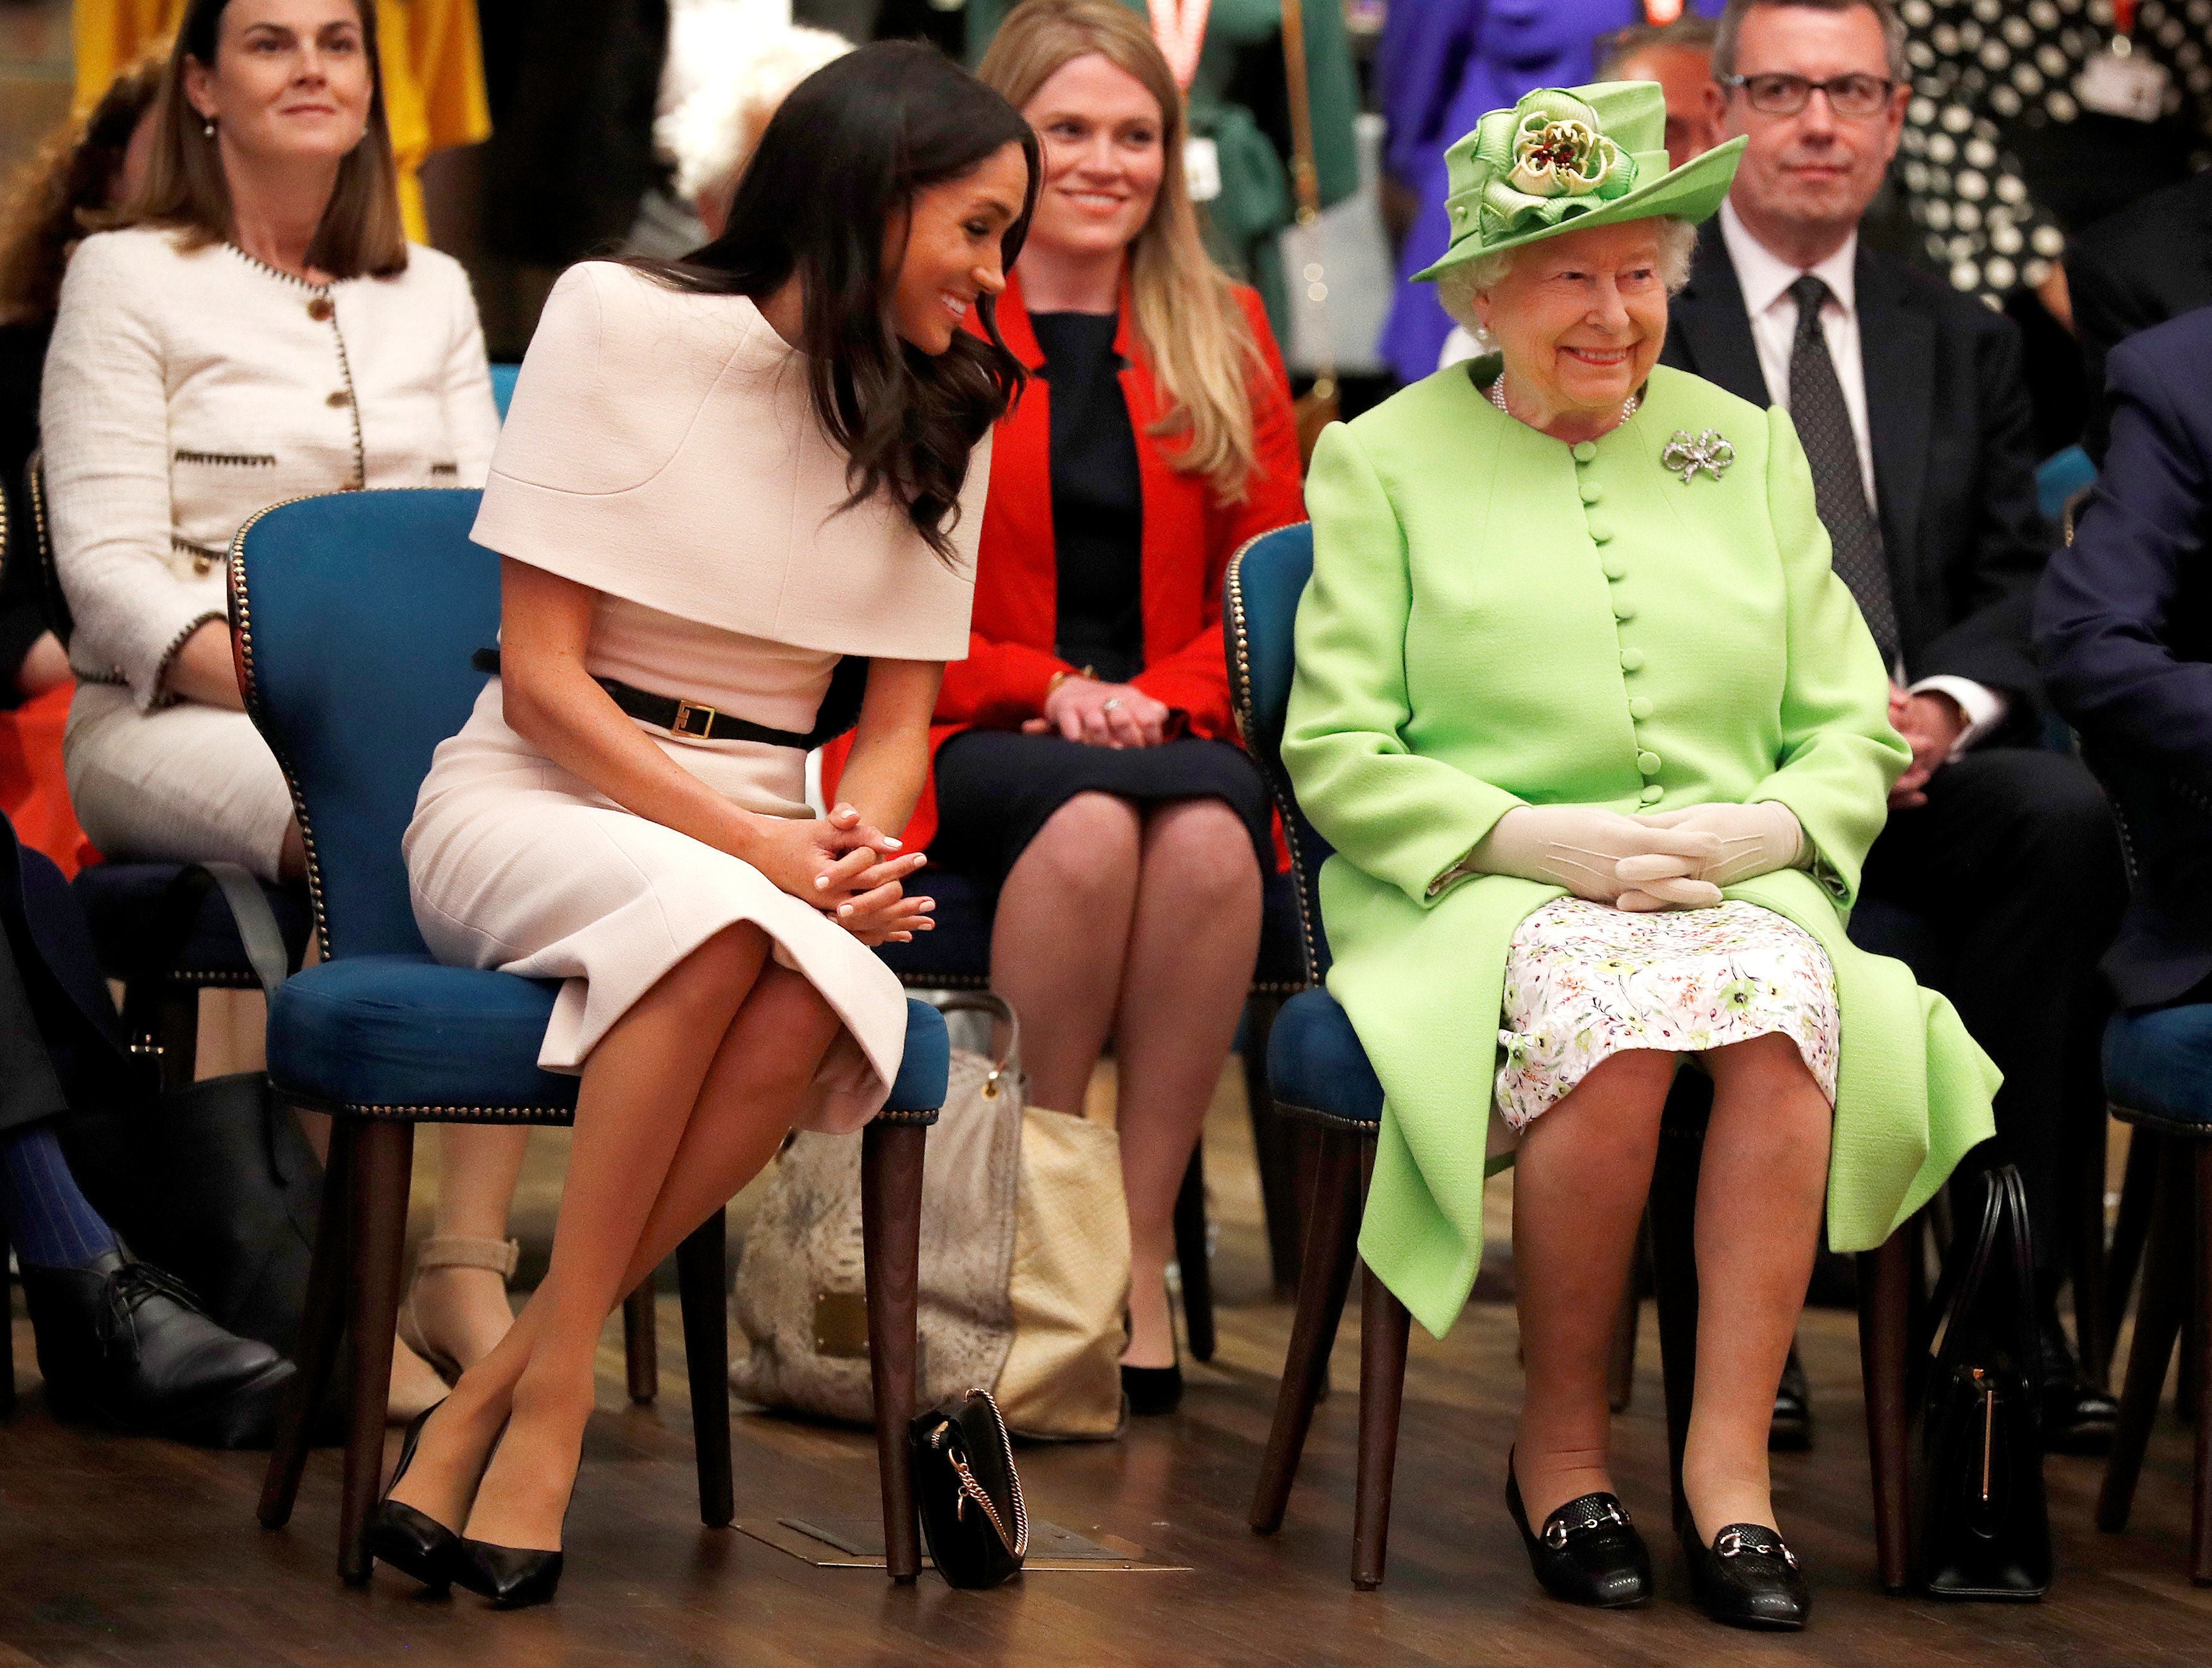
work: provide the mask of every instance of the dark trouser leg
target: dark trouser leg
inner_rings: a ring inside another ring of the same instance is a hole
[[[1925,806],[1895,811],[1866,863],[1863,890],[1923,917],[1943,939],[1948,964],[1938,984],[2006,1079],[1994,1102],[1998,1138],[1977,1160],[2017,1164],[2026,1184],[2039,1269],[2050,1282],[2064,1268],[2073,1234],[2065,1206],[2077,1191],[2063,1185],[2059,1168],[2069,1120],[2103,1116],[2095,1077],[2094,1009],[2102,998],[2094,964],[2117,931],[2125,883],[2112,819],[2100,791],[2077,759],[2041,749],[1998,747],[1970,754],[1931,778]]]
[[[63,1153],[52,1120],[67,1111],[66,1098],[43,1039],[21,972],[12,954],[0,954],[0,1230],[24,1263],[57,1269],[83,1268],[118,1247],[117,1235],[83,1196]]]

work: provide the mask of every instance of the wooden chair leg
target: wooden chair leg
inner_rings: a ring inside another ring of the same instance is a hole
[[[1376,1589],[1383,1579],[1410,1325],[1409,1312],[1374,1273],[1363,1265],[1361,1386],[1353,1544],[1351,1573],[1353,1586],[1363,1592]]]
[[[1910,1577],[1909,1419],[1906,1403],[1907,1356],[1910,1349],[1910,1303],[1909,1246],[1918,1235],[1908,1227],[1893,1234],[1878,1249],[1859,1256],[1860,1343],[1872,1483],[1878,1570],[1884,1590],[1895,1594],[1906,1591]]]
[[[1279,1295],[1290,1294],[1297,1278],[1307,1235],[1302,1213],[1307,1194],[1300,1188],[1300,1152],[1311,1147],[1311,1131],[1278,1113],[1273,1099],[1266,1064],[1268,1037],[1284,998],[1256,992],[1247,1000],[1243,1064],[1269,1248],[1273,1284]]]
[[[2196,1367],[2195,1436],[2190,1574],[2196,1586],[2212,1586],[2212,1143],[2194,1143],[2194,1293]]]
[[[657,1314],[653,1277],[649,1276],[642,1284],[625,1298],[623,1306],[627,1388],[632,1404],[648,1406],[656,1399],[658,1386]]]
[[[896,1583],[912,1583],[919,1574],[921,1554],[909,1465],[908,1427],[915,1412],[918,1263],[926,1126],[878,1121],[869,1124],[863,1137],[862,1180],[863,1236],[872,1389],[888,1574]]]
[[[325,1401],[346,1329],[356,1150],[361,1120],[342,1117],[332,1120],[317,1230],[303,1305],[301,1329],[293,1351],[296,1370],[287,1391],[258,1509],[258,1520],[269,1530],[282,1528],[289,1519],[313,1438],[313,1424]]]
[[[1702,1158],[1702,1119],[1676,1119],[1672,1108],[1663,1122],[1646,1217],[1652,1255],[1670,1467],[1671,1510],[1679,1510],[1683,1504],[1680,1474],[1694,1386],[1698,1302],[1694,1249],[1695,1204]],[[1700,1085],[1678,1080],[1674,1095],[1686,1098],[1695,1094]]]
[[[2126,1527],[2136,1483],[2185,1307],[2189,1265],[2192,1258],[2188,1200],[2185,1180],[2168,1166],[2154,1162],[2156,1175],[2136,1320],[2110,1457],[2097,1507],[2097,1527],[2106,1532],[2118,1532]],[[2138,1126],[2132,1134],[2136,1145],[2165,1149],[2168,1143]]]
[[[2077,1183],[2070,1274],[2074,1301],[2075,1343],[2081,1367],[2088,1382],[2101,1389],[2108,1384],[2110,1370],[2109,1327],[2103,1312],[2107,1295],[2105,1198],[2107,1186],[2106,1139],[2108,1119],[2101,1099],[2095,1101],[2096,1116],[2079,1119],[2071,1159]]]
[[[1607,1364],[1607,1391],[1609,1409],[1616,1415],[1626,1411],[1632,1404],[1638,1342],[1643,1270],[1649,1258],[1649,1214],[1640,1233],[1624,1290]]]
[[[339,1519],[339,1574],[349,1585],[363,1585],[371,1573],[365,1532],[380,1492],[395,1322],[400,1294],[415,1128],[410,1122],[361,1119],[351,1165],[352,1333],[355,1379],[349,1413]]]
[[[9,1251],[4,1235],[0,1235],[0,1420],[12,1417],[16,1407],[14,1341],[12,1284],[8,1271]]]
[[[1328,1359],[1346,1295],[1356,1250],[1356,1197],[1362,1141],[1349,1131],[1332,1131],[1323,1134],[1308,1223],[1303,1270],[1297,1283],[1297,1307],[1270,1434],[1249,1519],[1255,1532],[1272,1534],[1280,1527],[1317,1400],[1328,1375]]]
[[[2158,1140],[2141,1129],[2131,1127],[2124,1171],[2121,1198],[2106,1261],[2106,1286],[2102,1313],[2105,1326],[2104,1353],[2108,1363],[2116,1353],[2118,1337],[2141,1264],[2142,1251],[2149,1231],[2155,1187]]]
[[[680,1244],[677,1255],[681,1309],[693,1422],[702,1521],[708,1527],[726,1527],[734,1517],[730,1404],[726,1270],[726,1218],[720,1208]],[[650,1315],[650,1280],[642,1289]]]
[[[1206,1204],[1202,1141],[1192,1152],[1174,1208],[1173,1226],[1186,1329],[1190,1353],[1199,1362],[1210,1362],[1215,1354],[1216,1340],[1207,1230]]]

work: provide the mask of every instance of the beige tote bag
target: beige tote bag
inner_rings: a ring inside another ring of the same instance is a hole
[[[1079,1117],[1024,1106],[1017,1022],[1010,1007],[994,994],[961,994],[944,1000],[945,1010],[986,1012],[1006,1028],[1009,1047],[1000,1058],[953,1050],[946,1102],[928,1138],[924,1174],[919,1289],[918,1405],[927,1406],[974,1387],[991,1391],[1012,1432],[1029,1438],[1097,1439],[1118,1434],[1124,1416],[1118,1368],[1129,1277],[1129,1243],[1115,1131]],[[774,1162],[764,1199],[744,1240],[734,1295],[735,1319],[750,1347],[732,1366],[732,1388],[747,1401],[857,1422],[872,1422],[861,1239],[859,1140],[805,1131],[794,1133]]]

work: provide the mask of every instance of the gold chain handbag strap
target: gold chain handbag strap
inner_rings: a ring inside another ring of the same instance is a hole
[[[985,1390],[971,1388],[969,1397],[981,1397],[991,1408],[996,1429],[1000,1433],[1015,1532],[1010,1536],[994,1501],[973,1474],[964,1455],[951,1440],[961,1428],[949,1419],[931,1434],[931,1444],[944,1452],[958,1480],[962,1492],[957,1512],[963,1518],[970,1501],[981,1510],[1010,1556],[1018,1562],[1026,1557],[1029,1532],[1021,1486],[1013,1463],[1010,1441],[1004,1435],[1004,1425],[994,1401]]]

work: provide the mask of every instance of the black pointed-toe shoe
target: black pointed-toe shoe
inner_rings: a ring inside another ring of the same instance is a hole
[[[1770,1452],[1805,1452],[1812,1447],[1813,1422],[1808,1384],[1796,1347],[1793,1342],[1775,1395],[1768,1443]]]
[[[435,1592],[445,1593],[454,1578],[460,1536],[416,1508],[390,1499],[391,1491],[398,1487],[411,1464],[423,1428],[441,1401],[416,1416],[406,1428],[400,1456],[389,1485],[371,1518],[366,1535],[370,1556],[405,1574]]]
[[[1775,1529],[1753,1524],[1733,1524],[1720,1529],[1709,1546],[1699,1538],[1691,1515],[1686,1510],[1677,1514],[1676,1530],[1688,1562],[1695,1597],[1710,1618],[1724,1624],[1753,1630],[1794,1631],[1804,1628],[1809,1611],[1810,1596],[1796,1559]]]
[[[273,1438],[279,1405],[295,1366],[265,1343],[231,1333],[210,1319],[184,1284],[153,1265],[111,1250],[82,1268],[53,1269],[25,1263],[21,1276],[47,1401],[57,1417],[219,1448],[268,1447]]]
[[[1124,1365],[1120,1368],[1121,1382],[1130,1415],[1139,1417],[1167,1415],[1178,1409],[1185,1385],[1178,1365],[1162,1368],[1144,1368]]]
[[[1632,1608],[1649,1603],[1654,1586],[1649,1550],[1616,1495],[1595,1492],[1570,1501],[1547,1517],[1540,1534],[1532,1532],[1510,1459],[1505,1498],[1508,1509],[1524,1541],[1535,1579],[1547,1592],[1563,1601],[1597,1608]]]
[[[465,1588],[489,1598],[495,1608],[509,1610],[525,1608],[548,1602],[555,1596],[563,1568],[562,1551],[512,1548],[464,1538],[459,1540],[453,1579]]]

